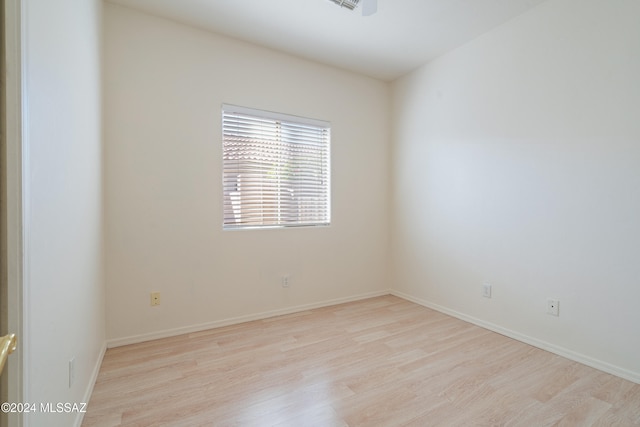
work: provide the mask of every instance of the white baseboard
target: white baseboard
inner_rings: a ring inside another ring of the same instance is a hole
[[[107,348],[107,344],[108,343],[104,342],[101,349],[98,357],[95,364],[86,390],[82,401],[80,402],[88,404],[90,400],[95,385],[97,380],[98,376]],[[78,412],[78,415],[74,424],[75,427],[81,427],[84,417],[85,413]]]
[[[253,314],[231,318],[200,324],[137,335],[127,337],[111,339],[107,340],[107,348],[111,348],[138,343],[185,334],[246,322],[299,312],[312,309],[345,303],[390,294],[389,290],[382,290],[358,295],[291,307]]]
[[[420,299],[396,290],[389,290],[390,294],[462,320],[525,343],[550,352],[574,361],[633,382],[640,385],[640,374],[611,364],[535,338],[520,333],[453,310],[425,300]]]

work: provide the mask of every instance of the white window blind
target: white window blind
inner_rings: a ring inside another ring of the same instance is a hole
[[[325,122],[223,104],[222,120],[223,136],[223,174],[224,212],[223,229],[231,229],[326,225],[330,224],[330,125]]]

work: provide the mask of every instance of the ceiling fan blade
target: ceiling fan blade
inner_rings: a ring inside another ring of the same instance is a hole
[[[377,0],[362,0],[362,12],[363,16],[369,16],[375,14],[377,11]]]

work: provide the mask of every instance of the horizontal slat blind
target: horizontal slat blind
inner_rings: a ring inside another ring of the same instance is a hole
[[[330,224],[330,129],[327,123],[267,112],[224,105],[223,110],[223,168],[224,220],[223,225],[224,229],[326,225]]]
[[[351,10],[355,9],[355,8],[358,4],[360,0],[330,0],[337,4],[343,7],[345,7]]]

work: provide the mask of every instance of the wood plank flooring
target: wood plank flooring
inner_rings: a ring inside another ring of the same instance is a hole
[[[640,385],[621,379],[393,296],[385,296],[300,313],[111,349],[106,354],[82,426],[190,426],[602,426],[640,426]]]

